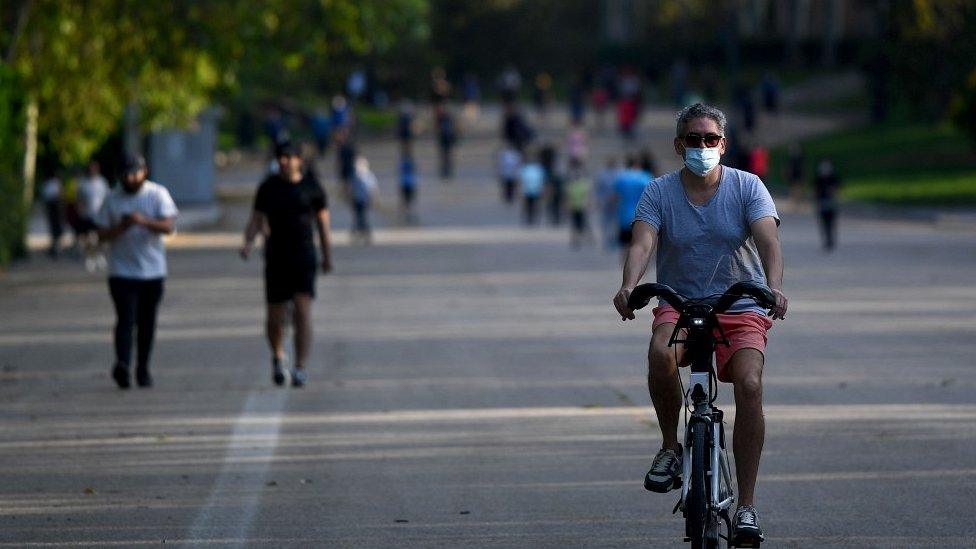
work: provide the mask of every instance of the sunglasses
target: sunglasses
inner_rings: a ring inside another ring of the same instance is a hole
[[[717,146],[723,137],[721,135],[710,133],[703,135],[696,133],[688,133],[681,138],[685,146],[689,148],[713,148]]]

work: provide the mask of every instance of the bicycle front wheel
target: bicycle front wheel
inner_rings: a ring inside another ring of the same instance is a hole
[[[691,541],[691,549],[709,549],[718,545],[705,534],[708,523],[708,513],[709,499],[707,477],[706,472],[709,466],[709,453],[708,449],[710,425],[702,421],[694,421],[691,426],[691,463],[688,495],[685,503],[686,523],[686,532]]]

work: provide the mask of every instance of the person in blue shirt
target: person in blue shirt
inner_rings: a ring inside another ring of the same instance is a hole
[[[640,168],[640,159],[632,155],[627,157],[625,169],[619,172],[614,183],[614,201],[616,205],[616,210],[618,230],[618,245],[626,252],[632,240],[632,225],[635,219],[636,209],[645,188],[654,177]]]
[[[417,178],[416,165],[411,152],[407,148],[402,154],[399,166],[399,175],[401,195],[401,215],[404,222],[408,224],[416,223],[417,219],[414,207],[414,202],[416,195]]]
[[[332,130],[332,124],[331,117],[324,112],[320,110],[314,113],[310,119],[310,126],[316,145],[319,157],[324,157],[329,144]]]
[[[519,180],[524,200],[524,223],[527,225],[535,225],[537,216],[539,199],[542,193],[545,181],[545,171],[538,159],[538,155],[536,154],[531,156],[527,155],[526,161],[521,168],[519,172]]]

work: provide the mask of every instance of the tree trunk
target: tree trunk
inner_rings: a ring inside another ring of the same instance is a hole
[[[29,213],[33,203],[36,174],[37,148],[38,119],[39,111],[36,97],[29,96],[26,103],[25,114],[24,157],[23,171],[24,193],[24,204],[25,212]]]
[[[125,108],[123,132],[123,149],[126,154],[142,155],[143,151],[142,135],[139,123],[139,104],[135,101],[130,101]]]

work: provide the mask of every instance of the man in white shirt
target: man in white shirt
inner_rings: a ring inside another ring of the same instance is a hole
[[[126,155],[122,164],[122,186],[107,196],[95,219],[100,239],[110,243],[109,266],[109,288],[116,309],[117,319],[114,336],[116,359],[111,376],[122,390],[130,387],[130,370],[133,325],[138,328],[136,380],[139,387],[152,387],[152,379],[149,372],[149,361],[154,335],[158,306],[162,297],[167,268],[162,236],[174,232],[174,221],[178,211],[168,191],[162,186],[147,179],[148,171],[142,156]]]

